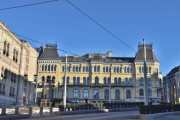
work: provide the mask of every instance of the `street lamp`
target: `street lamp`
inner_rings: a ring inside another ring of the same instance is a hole
[[[65,68],[64,81],[64,89],[63,100],[64,110],[66,107],[66,103],[67,95],[66,97],[67,93],[67,76],[66,78],[67,72],[67,55],[65,55]]]
[[[36,105],[37,102],[37,75],[34,75],[35,88],[35,100],[34,101]]]
[[[143,44],[144,58],[144,72],[143,70],[144,74],[144,78],[145,82],[144,88],[145,86],[145,105],[148,105],[149,102],[148,99],[149,101],[148,97],[148,93],[147,86],[148,88],[147,83],[147,63],[146,52],[146,48],[145,43],[143,38]]]

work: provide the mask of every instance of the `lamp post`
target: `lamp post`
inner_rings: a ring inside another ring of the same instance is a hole
[[[144,74],[145,86],[144,84],[145,92],[145,105],[148,105],[149,101],[148,94],[148,88],[147,83],[148,85],[147,76],[147,63],[146,52],[146,48],[144,38],[143,40],[143,44],[144,58],[144,72],[143,70]]]
[[[64,110],[66,107],[66,103],[67,95],[66,97],[67,93],[67,76],[66,78],[67,70],[67,55],[65,55],[65,68],[64,81],[64,89],[63,100]]]
[[[37,75],[34,75],[35,88],[35,100],[34,101],[36,105],[37,102]]]

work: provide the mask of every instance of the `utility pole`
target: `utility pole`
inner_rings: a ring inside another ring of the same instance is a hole
[[[66,77],[67,73],[67,55],[65,55],[65,68],[64,81],[64,89],[63,100],[64,110],[66,107],[66,103],[67,95],[66,97],[67,93],[67,75]]]
[[[144,57],[144,72],[143,70],[144,74],[144,78],[145,84],[144,86],[145,90],[145,105],[148,105],[149,101],[148,96],[148,87],[147,74],[147,64],[146,51],[146,47],[144,39],[143,38],[143,43]]]

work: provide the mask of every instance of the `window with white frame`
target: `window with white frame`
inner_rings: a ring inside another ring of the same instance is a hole
[[[74,88],[73,93],[74,98],[80,98],[80,90],[79,89],[75,89]]]
[[[83,89],[83,98],[88,98],[89,96],[89,90],[87,89]]]

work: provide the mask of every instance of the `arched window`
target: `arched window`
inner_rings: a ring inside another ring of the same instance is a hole
[[[80,77],[77,77],[77,85],[80,85]]]
[[[104,68],[103,66],[103,72],[107,71],[106,70],[105,66]]]
[[[104,84],[107,85],[107,79],[108,78],[104,77]]]
[[[141,87],[141,89],[139,89],[139,96],[144,96],[144,91]]]
[[[76,77],[73,77],[73,84],[76,85]]]
[[[120,71],[120,68],[118,66],[117,68],[117,73],[121,72]]]
[[[114,79],[114,84],[117,85],[118,84],[118,80],[116,76]]]
[[[119,76],[118,81],[118,85],[122,84],[121,83],[121,78]]]
[[[73,66],[73,72],[77,71],[76,70],[75,66]]]
[[[44,81],[45,83],[45,77],[43,75],[41,79],[43,83]]]
[[[116,74],[117,70],[116,67],[114,67],[114,71]]]
[[[7,79],[8,78],[9,70],[5,69],[4,72],[4,79]]]
[[[100,66],[97,66],[97,72],[100,72]]]
[[[128,78],[125,78],[125,83],[128,84],[129,84],[129,82]]]
[[[44,65],[42,65],[42,71],[44,71]]]
[[[124,68],[124,73],[128,72],[127,71],[126,65]]]
[[[51,76],[47,76],[47,80],[46,78],[48,84],[49,83],[51,82]]]
[[[151,68],[150,66],[148,71],[149,71],[150,74],[151,72]]]
[[[89,72],[89,68],[90,67],[86,66],[86,72]]]
[[[86,67],[84,65],[83,67],[83,72],[87,71],[86,70]]]
[[[71,83],[70,82],[70,77],[68,75],[67,80],[67,84]]]
[[[142,72],[141,67],[140,65],[139,69],[139,73],[141,73]]]
[[[4,41],[3,51],[3,55],[7,54],[6,53],[7,47],[6,49],[7,43],[8,42]]]
[[[95,85],[98,85],[99,83],[99,79],[96,75],[95,80]]]
[[[127,73],[130,73],[130,67],[127,67]]]
[[[97,66],[94,66],[94,72],[97,72]]]
[[[142,73],[144,73],[144,67],[143,66],[141,67]]]
[[[50,67],[52,66],[48,65],[48,71],[50,71]]]
[[[58,65],[54,65],[54,70],[56,73],[57,66]]]
[[[106,72],[109,72],[109,68],[110,67],[106,66]]]
[[[79,72],[81,72],[81,66],[77,67],[79,68],[78,71]]]
[[[118,68],[120,69],[119,72],[122,73],[122,67]]]
[[[8,42],[7,47],[6,56],[9,56],[9,52],[10,44]]]
[[[2,67],[1,70],[1,78],[4,78],[4,67]]]
[[[87,81],[86,77],[83,77],[83,84],[86,85],[88,84]]]
[[[79,67],[77,65],[76,67],[76,72],[80,71],[79,70]]]
[[[70,79],[70,77],[68,75],[66,78],[66,83],[68,86]],[[65,82],[65,75],[63,78],[63,85]],[[75,80],[75,82],[76,82],[76,81]]]
[[[130,90],[126,90],[126,98],[129,99],[131,98],[131,91]]]
[[[54,71],[54,65],[51,65],[51,71]]]
[[[52,79],[52,83],[55,83],[55,76],[53,76]]]
[[[111,79],[112,78],[108,77],[108,84],[111,84]]]
[[[47,71],[47,65],[45,65],[45,71]]]

